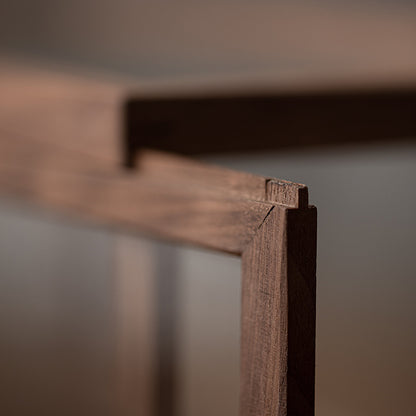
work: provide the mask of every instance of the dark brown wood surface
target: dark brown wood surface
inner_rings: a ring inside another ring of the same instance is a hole
[[[126,108],[127,125],[126,142],[126,165],[134,165],[132,158],[135,149],[145,146],[189,155],[224,152],[248,152],[275,149],[355,143],[365,143],[389,140],[396,138],[416,138],[416,82],[406,85],[395,86],[383,85],[367,88],[346,88],[341,85],[336,85],[331,89],[321,89],[317,86],[311,90],[274,90],[272,85],[268,91],[247,93],[243,89],[240,93],[216,95],[208,93],[204,96],[170,96],[154,98],[139,95],[135,98],[131,98]]]
[[[241,377],[240,412],[243,416],[264,414],[277,415],[286,415],[287,411],[288,335],[288,307],[286,227],[286,209],[274,208],[243,255],[241,338]]]
[[[243,267],[242,287],[241,378],[240,415],[278,415],[309,416],[314,414],[315,340],[315,302],[316,290],[315,269],[316,247],[316,209],[311,207],[304,209],[290,209],[280,206],[275,206],[263,223],[258,232],[242,255]]]
[[[303,185],[223,169],[154,151],[141,151],[139,172],[126,172],[117,165],[98,157],[68,148],[58,142],[49,144],[37,139],[32,139],[32,132],[26,132],[10,134],[4,132],[0,137],[0,181],[5,192],[47,205],[54,204],[69,213],[75,213],[103,224],[114,225],[172,239],[179,239],[185,243],[196,244],[237,254],[241,253],[274,203],[295,207],[307,203],[307,188]]]
[[[131,232],[135,231],[189,244],[194,244],[236,254],[242,253],[244,246],[248,243],[271,208],[273,204],[239,198],[234,198],[219,194],[212,190],[203,190],[189,186],[185,183],[147,178],[140,176],[136,177],[126,174],[115,175],[109,178],[42,170],[37,171],[25,168],[5,166],[0,161],[1,187],[3,193],[48,207],[56,207],[73,216],[85,218],[98,224],[116,227]]]
[[[313,415],[315,287],[314,267],[315,223],[304,211],[309,212],[309,208],[295,209],[287,206],[227,196],[214,188],[203,190],[191,186],[184,181],[179,182],[163,180],[144,175],[122,174],[107,178],[96,175],[63,173],[58,170],[38,170],[12,167],[0,164],[0,184],[2,192],[50,207],[58,208],[69,214],[84,217],[96,222],[103,222],[131,231],[135,229],[151,235],[184,243],[198,244],[221,251],[243,255],[242,354],[242,375],[241,412],[248,415],[269,414],[284,415],[284,408],[297,409],[298,404],[303,410],[292,414]],[[293,194],[297,195],[296,206],[303,193],[294,194],[296,190],[306,189],[293,184]]]
[[[18,82],[14,84],[9,77],[0,81],[6,87],[6,93],[0,100],[0,193],[57,210],[69,215],[116,228],[182,243],[196,245],[243,256],[243,270],[241,382],[240,415],[312,415],[314,406],[315,279],[316,213],[308,204],[308,191],[306,185],[231,171],[151,150],[142,150],[139,155],[137,171],[124,171],[113,152],[120,137],[120,88],[103,89],[73,80],[66,82],[64,77],[53,78],[48,88],[48,75],[36,82],[36,76],[27,81],[22,74]],[[122,395],[132,398],[129,386],[125,385]],[[132,376],[124,372],[123,380],[129,380]],[[89,103],[87,112],[82,103]]]
[[[288,301],[288,372],[287,379],[288,415],[313,415],[315,399],[315,349],[316,315],[316,281],[317,229],[317,211],[314,206],[307,209],[301,210],[287,209],[287,269]]]

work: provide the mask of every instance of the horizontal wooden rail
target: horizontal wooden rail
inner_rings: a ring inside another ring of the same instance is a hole
[[[250,93],[213,95],[208,93],[204,96],[168,96],[162,97],[142,96],[132,97],[126,106],[126,138],[125,163],[130,166],[134,165],[134,150],[143,147],[148,147],[190,155],[225,152],[246,152],[276,149],[384,141],[400,138],[416,138],[416,83],[397,87],[381,86],[377,88],[344,89],[339,86],[329,90],[295,91],[273,91],[272,87],[268,93]]]
[[[98,222],[144,232],[187,243],[200,245],[237,254],[241,253],[275,203],[290,207],[298,207],[300,202],[307,205],[304,194],[308,189],[304,186],[210,166],[154,151],[143,151],[141,155],[143,169],[138,172],[124,172],[118,167],[85,154],[76,157],[73,152],[54,145],[47,146],[28,139],[23,142],[3,133],[0,140],[0,180],[2,191],[27,200],[62,209],[69,213],[85,216]],[[271,184],[275,191],[271,193]]]

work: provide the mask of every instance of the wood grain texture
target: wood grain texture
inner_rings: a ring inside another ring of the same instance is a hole
[[[252,242],[242,256],[242,305],[241,328],[241,369],[240,416],[259,415],[265,414],[283,416],[287,414],[287,352],[288,337],[287,333],[288,321],[287,311],[288,307],[286,232],[286,210],[275,207],[268,217]]]
[[[34,202],[50,208],[55,208],[73,216],[85,218],[97,224],[105,225],[131,232],[136,232],[186,244],[193,244],[239,255],[252,237],[272,206],[270,203],[227,197],[223,195],[217,195],[213,192],[187,187],[186,183],[152,180],[148,178],[130,176],[126,174],[109,178],[90,177],[86,175],[61,173],[56,171],[35,171],[28,169],[3,166],[0,165],[0,183],[2,193],[21,198],[28,202]]]
[[[123,171],[116,151],[120,136],[122,88],[104,87],[58,76],[33,74],[26,79],[25,71],[6,76],[0,72],[0,85],[6,92],[0,99],[0,193],[57,210],[74,217],[126,231],[209,248],[242,256],[243,268],[241,382],[240,415],[308,416],[313,414],[314,386],[315,296],[316,211],[308,206],[308,190],[306,186],[286,181],[235,172],[155,151],[140,150],[137,171]],[[126,344],[121,344],[123,349],[121,370],[121,395],[132,401],[131,379],[135,375],[127,370],[132,352]],[[128,287],[119,286],[121,299],[127,299],[122,316],[130,314],[131,299]],[[133,402],[124,404],[134,409],[137,405]],[[126,286],[135,287],[126,280]]]
[[[266,182],[266,197],[267,201],[286,206],[294,208],[308,208],[308,189],[306,185],[294,183],[288,181],[272,179],[268,179]]]
[[[241,376],[240,415],[310,416],[314,414],[315,329],[315,288],[316,212],[314,208],[295,210],[275,206],[242,256],[243,268],[242,285]]]
[[[137,166],[139,174],[151,174],[168,179],[173,178],[185,181],[191,186],[206,187],[224,193],[250,199],[262,201],[267,200],[265,184],[266,178],[260,176],[215,166],[211,164],[208,164],[185,157],[175,156],[173,158],[171,153],[158,152],[148,149],[140,151],[137,158]]]
[[[118,226],[188,243],[239,254],[250,240],[274,203],[295,207],[305,203],[306,186],[228,170],[154,151],[141,151],[140,168],[137,172],[124,172],[119,165],[102,157],[79,151],[58,141],[49,143],[31,130],[25,132],[23,123],[20,132],[11,133],[0,128],[0,181],[4,191],[43,204],[54,206],[74,215],[83,216],[113,226]]]

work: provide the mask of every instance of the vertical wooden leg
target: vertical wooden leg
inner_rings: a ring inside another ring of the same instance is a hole
[[[159,245],[156,250],[158,261],[156,268],[156,295],[155,300],[157,304],[156,350],[155,351],[156,359],[154,407],[156,416],[175,416],[177,405],[177,379],[176,374],[177,332],[178,307],[177,303],[178,285],[179,281],[178,276],[178,266],[177,262],[178,258],[176,248],[168,245]]]
[[[125,416],[154,415],[154,393],[156,366],[157,357],[155,352],[157,320],[155,311],[156,287],[156,280],[155,253],[153,244],[135,238],[124,236],[118,236],[116,244],[116,286],[117,336],[117,365],[118,415]]]
[[[261,416],[265,415],[282,416],[312,416],[314,411],[315,335],[315,314],[316,283],[315,272],[316,244],[316,212],[315,208],[291,209],[281,206],[275,206],[259,229],[253,240],[242,254],[242,307],[240,416]]]
[[[158,245],[131,237],[118,236],[116,246],[116,295],[118,355],[117,366],[118,416],[173,416],[175,412],[175,359],[177,307],[176,303],[177,283],[177,256],[174,248],[166,245]]]

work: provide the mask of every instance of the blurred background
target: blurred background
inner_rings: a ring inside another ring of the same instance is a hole
[[[140,298],[141,293],[152,293],[151,275],[165,282],[166,294],[176,290],[179,314],[173,325],[179,336],[174,352],[178,360],[176,409],[178,415],[236,415],[238,406],[240,260],[234,257],[151,242],[71,222],[2,198],[0,202],[0,353],[1,413],[7,415],[46,414],[55,406],[61,415],[87,415],[141,414],[134,406],[121,412],[116,405],[120,393],[134,402],[137,386],[143,387],[134,353],[140,328],[134,317],[143,313],[151,295]],[[372,82],[405,84],[416,80],[416,4],[413,0],[351,1],[242,1],[184,2],[83,0],[70,2],[14,0],[0,2],[0,53],[26,65],[39,64],[52,69],[139,81],[140,85],[162,86],[173,81],[186,85],[234,83],[238,86],[305,86],[314,83],[365,85]],[[238,155],[219,155],[205,160],[240,170],[306,183],[310,190],[310,201],[318,207],[316,414],[320,416],[416,415],[416,259],[416,142],[414,137],[392,137],[389,142]],[[113,300],[115,281],[135,282],[139,301],[131,301],[132,310],[124,310]],[[117,392],[117,350],[124,347],[131,360],[124,363],[129,392]],[[119,332],[128,333],[126,344],[121,347],[114,342]],[[133,317],[128,327],[120,329],[120,314]]]

